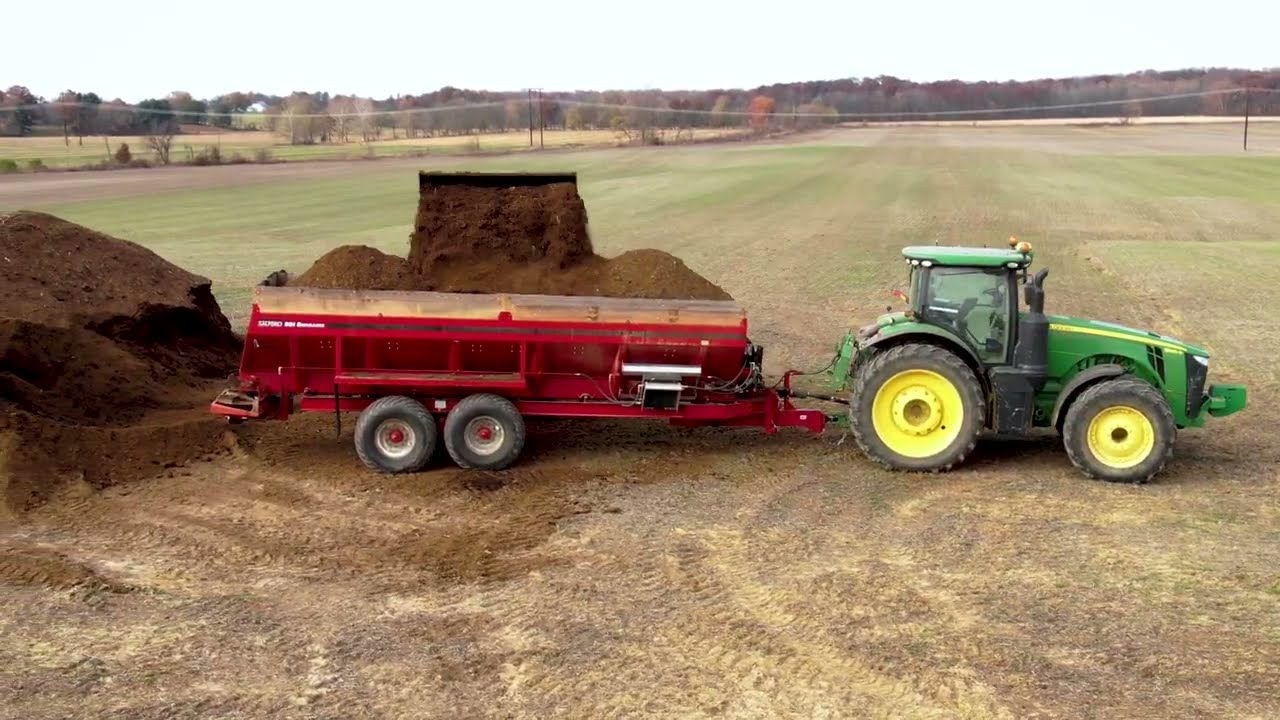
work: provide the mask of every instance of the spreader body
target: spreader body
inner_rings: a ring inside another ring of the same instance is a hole
[[[285,418],[294,411],[359,412],[383,396],[408,396],[418,401],[432,414],[444,417],[461,400],[476,393],[494,394],[512,402],[523,416],[639,417],[696,425],[758,425],[771,433],[781,426],[800,426],[819,432],[827,422],[823,412],[795,409],[786,394],[766,385],[761,376],[762,349],[749,340],[745,309],[732,301],[693,301],[533,295],[331,290],[262,286],[255,289],[237,388],[219,395],[211,410],[233,418]]]

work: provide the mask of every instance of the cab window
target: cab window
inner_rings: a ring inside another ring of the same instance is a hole
[[[928,275],[928,286],[922,311],[927,321],[950,329],[972,346],[984,363],[997,364],[1005,362],[1010,338],[1010,286],[1008,273],[1002,269],[932,267]]]

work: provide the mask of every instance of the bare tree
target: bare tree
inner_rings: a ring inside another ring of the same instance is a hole
[[[414,111],[417,107],[417,103],[415,98],[411,96],[400,97],[397,103],[396,109],[402,113],[397,117],[396,125],[404,129],[407,138],[411,138],[415,136],[418,128],[416,121],[416,114]]]
[[[170,161],[170,149],[174,137],[179,131],[179,125],[172,113],[172,107],[168,100],[159,100],[149,99],[138,103],[136,110],[136,122],[148,148],[152,150],[161,164],[168,165]]]
[[[296,92],[285,98],[278,108],[272,108],[275,118],[273,125],[274,130],[288,138],[291,145],[305,144],[309,145],[315,142],[317,137],[323,137],[329,129],[332,118],[323,112],[318,101],[308,93]]]
[[[374,105],[370,98],[357,97],[352,100],[352,110],[357,116],[359,129],[364,142],[368,142],[372,139],[377,137],[378,130]]]
[[[64,137],[64,145],[69,146],[69,135],[76,124],[79,116],[79,107],[80,99],[79,94],[71,90],[66,90],[56,98],[56,116],[61,123]]]
[[[351,97],[339,95],[332,98],[328,104],[327,111],[330,115],[332,121],[333,135],[337,142],[347,143],[352,130],[357,124],[357,119],[353,116],[355,112],[355,102]]]
[[[174,135],[173,129],[167,124],[153,124],[148,126],[146,133],[144,137],[147,145],[156,155],[161,164],[166,165],[170,164],[170,150]]]

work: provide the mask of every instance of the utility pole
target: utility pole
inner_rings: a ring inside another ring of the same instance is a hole
[[[1247,152],[1250,105],[1250,86],[1247,79],[1246,81],[1245,90],[1245,104],[1244,121],[1243,144],[1243,149]]]
[[[532,89],[528,89],[528,106],[529,128],[529,146],[533,148],[533,120]]]
[[[539,149],[544,149],[544,134],[545,122],[543,110],[542,92],[540,88],[538,91],[538,104],[539,126]]]

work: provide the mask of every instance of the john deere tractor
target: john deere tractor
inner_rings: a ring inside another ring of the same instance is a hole
[[[1207,384],[1209,356],[1203,348],[1158,334],[1113,324],[1044,314],[1046,267],[1031,277],[1032,245],[1012,239],[1008,249],[918,246],[903,249],[911,278],[906,310],[886,313],[874,323],[845,335],[832,370],[837,387],[848,392],[850,429],[860,447],[872,459],[895,470],[944,471],[963,461],[981,434],[1029,436],[1038,428],[1056,428],[1072,463],[1090,478],[1143,483],[1160,471],[1171,457],[1176,429],[1203,426],[1206,416],[1226,416],[1246,407],[1246,389],[1241,385]],[[1018,285],[1022,285],[1026,308],[1019,309]]]

